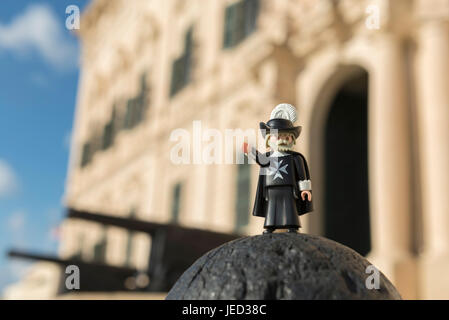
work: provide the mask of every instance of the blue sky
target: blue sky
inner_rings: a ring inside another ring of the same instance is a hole
[[[62,202],[69,152],[69,144],[77,91],[79,46],[76,38],[65,26],[67,5],[78,5],[82,11],[90,0],[50,0],[46,1],[2,0],[0,4],[0,293],[6,285],[15,281],[25,272],[29,265],[19,260],[10,260],[5,257],[9,247],[56,254],[58,243],[52,232],[60,223],[64,214]]]

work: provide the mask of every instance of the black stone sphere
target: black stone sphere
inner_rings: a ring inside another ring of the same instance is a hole
[[[379,289],[368,289],[365,283],[372,272],[366,273],[367,268],[371,263],[353,250],[341,244],[325,238],[306,234],[284,233],[273,233],[237,239],[208,252],[196,261],[178,280],[168,294],[166,299],[171,300],[203,299],[207,300],[224,299],[295,299],[401,299],[400,295],[388,279],[379,271]]]

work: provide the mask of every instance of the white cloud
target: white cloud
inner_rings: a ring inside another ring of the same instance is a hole
[[[4,160],[0,159],[0,198],[2,198],[10,195],[17,191],[18,187],[18,181],[16,176],[13,170]]]
[[[64,24],[59,22],[57,17],[50,7],[46,5],[41,4],[37,5],[32,5],[26,8],[24,12],[14,18],[8,26],[0,22],[0,49],[10,50],[15,53],[22,55],[32,50],[36,51],[51,65],[59,69],[69,69],[75,67],[77,63],[78,51],[77,47],[74,42],[68,38]]]
[[[24,231],[25,224],[26,220],[26,214],[23,210],[19,210],[14,212],[9,216],[7,223],[9,229],[13,232],[20,232]]]

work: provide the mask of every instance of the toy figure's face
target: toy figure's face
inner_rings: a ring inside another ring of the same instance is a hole
[[[276,135],[277,134],[269,134],[267,138],[267,145],[274,151],[287,151],[292,149],[295,143],[295,138],[293,134],[291,133],[286,133],[280,132]]]

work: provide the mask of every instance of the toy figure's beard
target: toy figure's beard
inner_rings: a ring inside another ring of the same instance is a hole
[[[283,139],[279,139],[281,140],[278,140],[274,143],[270,143],[270,146],[271,150],[276,151],[289,151],[293,148],[294,142],[292,142],[288,143],[288,141]]]
[[[291,144],[287,145],[282,145],[278,146],[278,151],[290,151],[293,147],[293,145]]]

